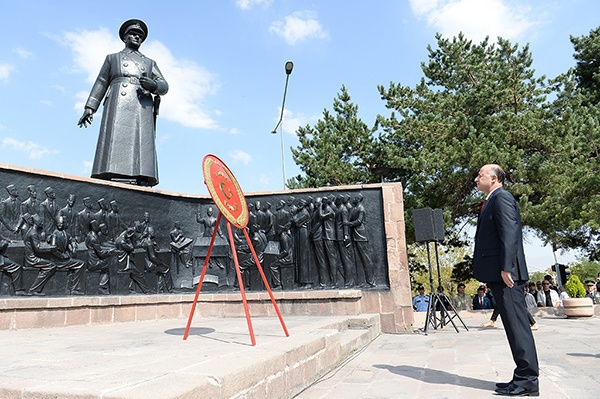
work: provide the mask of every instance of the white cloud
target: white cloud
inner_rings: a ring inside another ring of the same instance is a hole
[[[319,22],[316,18],[316,14],[311,11],[299,11],[287,16],[286,16],[284,21],[277,21],[273,22],[269,29],[272,32],[283,38],[288,44],[293,45],[304,40],[309,38],[324,39],[328,39],[328,35],[324,30]]]
[[[160,113],[162,117],[179,123],[187,127],[207,129],[216,129],[218,125],[204,108],[202,102],[206,96],[216,93],[219,87],[217,77],[194,62],[183,59],[176,59],[164,45],[156,40],[145,46],[147,55],[156,60],[169,85],[169,91],[161,105]]]
[[[267,187],[270,185],[271,179],[270,177],[264,174],[260,174],[259,178],[259,182],[263,187]]]
[[[3,81],[7,81],[10,77],[11,72],[14,70],[14,66],[10,64],[0,64],[0,82]]]
[[[455,36],[461,31],[470,40],[481,41],[488,35],[493,42],[499,36],[508,39],[517,39],[537,23],[532,15],[530,7],[524,6],[516,0],[410,0],[410,5],[415,16],[425,18],[428,24],[446,37]]]
[[[87,175],[91,174],[93,163],[94,162],[88,161],[83,161],[82,166],[82,174]]]
[[[39,159],[47,155],[54,154],[58,154],[58,150],[52,150],[39,145],[31,141],[20,141],[16,139],[6,137],[2,141],[2,148],[7,148],[13,150],[27,153],[30,159]]]
[[[90,93],[81,91],[75,94],[76,101],[74,105],[74,108],[77,112],[82,113],[84,109],[85,104]]]
[[[165,45],[158,41],[150,41],[144,43],[141,49],[144,54],[155,60],[169,85],[169,91],[161,104],[160,113],[161,117],[178,123],[187,127],[205,129],[214,129],[218,127],[202,103],[205,97],[216,92],[219,86],[217,79],[214,75],[199,65],[191,61],[176,58]],[[93,83],[107,54],[114,53],[123,49],[123,44],[119,38],[104,28],[94,31],[66,32],[61,39],[73,52],[75,71],[87,73],[87,82]],[[76,108],[81,111],[89,93],[85,93],[81,102],[82,95],[78,92]],[[88,43],[95,43],[91,47]]]
[[[244,9],[249,9],[254,6],[261,6],[264,8],[266,8],[273,4],[273,0],[236,0],[236,4],[239,8]]]
[[[236,162],[240,162],[244,165],[248,165],[252,160],[252,156],[244,151],[240,150],[234,150],[229,153],[230,157]]]
[[[67,32],[63,34],[62,42],[72,50],[74,60],[73,70],[76,72],[82,72],[86,74],[86,80],[89,84],[94,82],[107,54],[114,53],[123,48],[123,44],[119,38],[115,36],[106,28],[100,28],[99,30],[93,31],[87,31]]]
[[[305,125],[310,121],[317,119],[306,117],[305,115],[296,113],[286,108],[284,111],[282,123],[281,123],[280,127],[285,133],[295,135],[298,128]],[[281,107],[278,107],[278,116],[281,112]],[[280,119],[276,118],[274,124]]]
[[[33,57],[33,53],[32,52],[20,47],[14,50],[20,58],[27,59]]]
[[[62,94],[65,94],[66,92],[66,91],[65,87],[60,85],[54,84],[53,85],[49,86]]]

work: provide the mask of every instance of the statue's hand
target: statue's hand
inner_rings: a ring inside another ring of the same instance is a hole
[[[82,127],[86,128],[88,124],[90,126],[93,120],[93,110],[89,108],[85,108],[85,109],[82,116],[81,117],[78,122],[78,126],[81,128]]]
[[[156,82],[153,79],[143,76],[139,78],[139,81],[142,87],[152,93],[154,93],[156,90],[158,86]]]

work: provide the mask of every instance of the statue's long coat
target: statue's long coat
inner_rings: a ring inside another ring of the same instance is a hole
[[[102,99],[106,96],[100,130],[91,177],[104,179],[119,178],[134,178],[144,180],[151,186],[158,184],[158,169],[155,144],[155,123],[153,95],[141,87],[138,79],[142,76],[152,77],[157,83],[156,95],[164,95],[168,90],[168,85],[155,62],[136,51],[126,49],[118,53],[107,55],[85,106],[97,112]]]

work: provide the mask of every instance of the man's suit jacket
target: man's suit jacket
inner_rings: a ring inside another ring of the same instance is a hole
[[[483,305],[480,304],[480,298],[477,294],[473,299],[473,309],[475,310],[488,309],[493,309],[490,299],[486,296],[482,297],[483,301]]]
[[[501,271],[510,271],[514,281],[528,281],[528,275],[523,247],[521,219],[517,203],[513,196],[501,186],[490,194],[478,219],[473,260],[474,277],[483,282],[502,282]]]

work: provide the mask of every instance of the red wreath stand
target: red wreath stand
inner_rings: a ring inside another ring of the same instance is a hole
[[[252,345],[256,346],[256,342],[242,278],[231,226],[232,224],[242,230],[255,262],[286,336],[290,336],[269,285],[260,262],[253,247],[246,228],[248,221],[248,212],[246,200],[238,183],[231,171],[220,159],[210,153],[203,158],[203,169],[204,179],[213,200],[219,211],[216,226],[220,224],[222,216],[225,215],[229,241],[243,304],[250,337]],[[187,339],[203,282],[207,269],[218,229],[216,227],[213,232],[201,274],[183,338]]]

